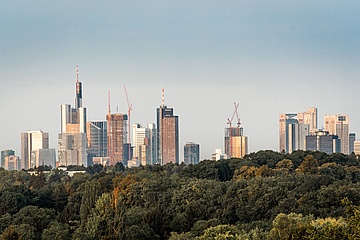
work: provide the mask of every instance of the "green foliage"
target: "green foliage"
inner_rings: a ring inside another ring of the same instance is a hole
[[[0,168],[0,239],[192,239],[326,239],[331,237],[339,239],[359,239],[360,225],[360,163],[354,155],[328,154],[317,152],[297,151],[291,154],[279,153],[272,151],[260,151],[248,155],[241,159],[230,159],[218,161],[205,160],[196,165],[174,164],[135,167],[126,169],[122,164],[106,167],[95,165],[88,168],[78,168],[87,172],[70,177],[63,170],[38,171],[38,175],[30,175],[23,171],[6,171]]]

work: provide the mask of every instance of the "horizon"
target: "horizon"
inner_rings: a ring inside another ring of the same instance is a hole
[[[68,0],[58,3],[43,1],[32,3],[21,0],[4,3],[1,9],[0,29],[3,34],[0,44],[0,81],[3,88],[0,109],[2,113],[0,150],[13,149],[20,157],[20,134],[29,130],[42,130],[49,133],[50,147],[57,149],[57,136],[60,131],[60,104],[72,104],[75,96],[76,65],[79,65],[79,80],[83,85],[83,106],[87,108],[87,120],[104,120],[108,111],[107,92],[111,91],[112,112],[127,113],[127,104],[123,86],[127,89],[129,100],[133,107],[131,114],[131,123],[147,124],[156,122],[156,108],[161,105],[161,89],[165,88],[165,105],[173,107],[175,115],[179,116],[180,160],[183,160],[183,147],[186,142],[194,142],[200,145],[200,159],[208,159],[216,149],[224,149],[224,128],[234,109],[233,102],[239,103],[239,113],[245,136],[249,137],[249,152],[264,150],[279,150],[278,125],[279,113],[299,113],[313,106],[318,108],[318,128],[322,128],[324,115],[348,114],[350,118],[350,132],[360,134],[360,113],[357,109],[360,69],[360,36],[359,15],[356,10],[360,8],[360,2],[312,1],[295,2],[281,1],[262,2],[258,1],[219,1],[201,2],[179,1],[168,2],[164,1],[141,2],[124,1],[106,4],[82,1],[74,2]]]

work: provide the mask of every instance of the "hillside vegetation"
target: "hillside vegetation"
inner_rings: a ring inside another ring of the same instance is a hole
[[[332,154],[298,151],[291,154],[282,154],[271,151],[260,151],[248,155],[243,159],[231,159],[219,161],[204,160],[197,165],[188,165],[144,166],[128,169],[119,164],[108,167],[97,165],[86,168],[86,173],[69,176],[62,170],[43,171],[37,168],[38,175],[31,175],[24,171],[12,171],[0,170],[0,239],[183,239],[360,239],[360,164],[355,155]]]

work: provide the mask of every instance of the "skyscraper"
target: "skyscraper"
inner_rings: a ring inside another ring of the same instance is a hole
[[[108,149],[107,128],[107,121],[88,121],[86,124],[87,146],[88,164],[93,164],[93,158],[96,157],[107,157],[108,155]]]
[[[21,133],[21,168],[26,169],[37,167],[36,162],[31,158],[33,150],[34,151],[40,149],[49,149],[49,134],[45,132],[41,131],[29,131],[25,133]]]
[[[317,108],[313,107],[312,108],[308,108],[306,112],[296,113],[298,114],[288,113],[283,113],[279,115],[279,152],[285,151],[286,153],[290,153],[296,150],[306,150],[306,137],[311,133],[315,133],[317,130]]]
[[[314,133],[311,134],[313,135],[306,136],[306,150],[311,151],[319,151],[324,152],[328,154],[336,153],[340,152],[340,141],[336,135],[329,135],[329,133],[325,131],[318,131]]]
[[[193,143],[193,142],[191,143],[186,143],[184,146],[184,162],[186,165],[193,164],[198,164],[200,160],[200,148],[199,144]]]
[[[87,144],[86,137],[86,109],[82,105],[82,83],[79,81],[78,68],[77,66],[76,73],[76,84],[75,99],[74,103],[75,107],[73,109],[70,105],[66,104],[61,105],[61,132],[58,137],[58,149],[59,165],[63,166],[74,165],[82,165],[87,166],[87,161],[86,148]]]
[[[137,158],[140,162],[141,165],[151,165],[155,163],[156,162],[156,158],[154,158],[154,153],[153,155],[154,150],[156,153],[156,139],[154,133],[155,127],[154,129],[154,124],[148,124],[148,127],[143,127],[139,124],[133,124],[133,140],[134,152],[133,157]]]
[[[110,165],[115,164],[118,162],[122,162],[124,166],[127,166],[127,162],[129,158],[128,147],[126,143],[127,139],[127,114],[119,114],[121,113],[112,114],[109,112],[106,117],[107,122],[108,126],[107,125],[108,148],[108,155],[110,159]]]
[[[157,110],[157,159],[158,157],[157,163],[164,165],[171,162],[174,163],[179,163],[179,129],[178,116],[173,115],[173,108],[168,107],[164,105],[164,90],[162,90],[163,95],[162,96],[162,104]]]
[[[348,154],[349,154],[350,147],[349,140],[349,133],[350,129],[349,122],[349,115],[343,115],[340,114],[336,115],[325,115],[324,120],[324,130],[329,132],[330,135],[337,135],[341,141],[341,153]]]
[[[241,127],[229,127],[225,129],[225,136],[224,141],[225,149],[225,153],[228,157],[229,158],[243,158],[248,152],[248,137],[243,135],[243,128]]]

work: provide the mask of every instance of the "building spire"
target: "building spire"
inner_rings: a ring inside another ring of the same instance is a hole
[[[78,75],[78,64],[76,67],[76,91],[75,104],[75,108],[77,109],[81,107],[82,107],[82,84],[79,80]]]
[[[164,107],[164,88],[162,88],[162,105],[160,106]]]
[[[78,69],[78,64],[76,67],[76,82],[78,83],[79,82]]]

